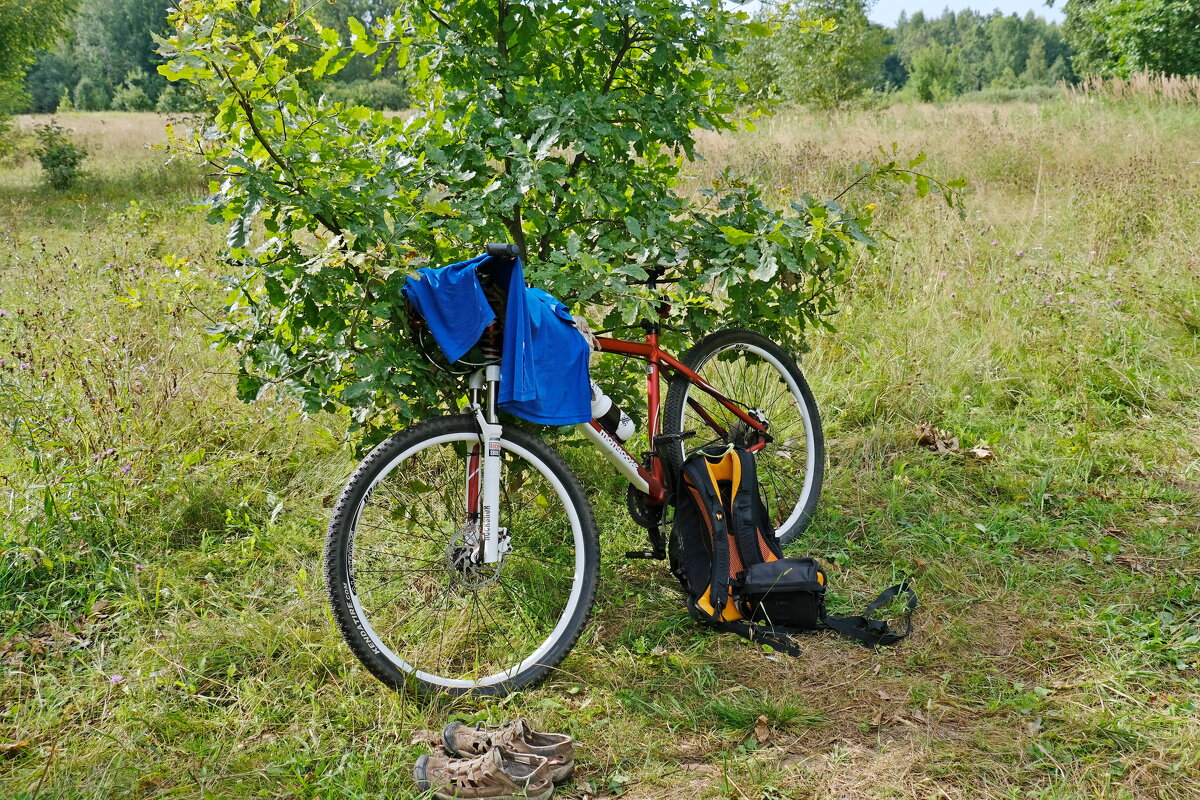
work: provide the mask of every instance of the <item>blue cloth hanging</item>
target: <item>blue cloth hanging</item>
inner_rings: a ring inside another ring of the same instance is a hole
[[[439,268],[422,268],[405,282],[404,291],[422,316],[448,361],[456,361],[468,352],[495,317],[478,280],[477,270],[490,269],[496,282],[507,287],[499,401],[500,409],[537,424],[564,425],[590,421],[591,417],[591,396],[588,370],[589,346],[575,327],[572,316],[560,301],[540,289],[525,287],[521,260],[498,259],[485,255]]]

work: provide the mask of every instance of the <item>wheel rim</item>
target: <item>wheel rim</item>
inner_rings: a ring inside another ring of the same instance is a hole
[[[812,414],[798,382],[780,360],[763,348],[744,342],[718,348],[704,358],[694,369],[715,389],[748,408],[763,410],[770,425],[767,432],[774,438],[756,457],[757,471],[778,536],[783,536],[801,520],[812,494],[816,473],[817,452]],[[696,401],[710,417],[727,430],[738,421],[737,417],[704,391],[689,383],[685,387],[679,430],[694,430],[704,439],[704,433],[713,431],[691,406],[689,401]],[[787,518],[781,518],[782,509],[788,509]],[[735,352],[743,357],[735,360],[731,357]]]
[[[536,665],[552,663],[551,653],[577,622],[586,568],[582,521],[561,480],[538,457],[511,441],[502,440],[501,526],[509,529],[511,549],[500,564],[471,568],[461,556],[474,531],[465,518],[466,452],[479,441],[477,434],[462,431],[418,442],[393,458],[374,478],[355,511],[345,559],[347,600],[364,639],[401,671],[433,685],[455,689],[481,688],[508,681]]]

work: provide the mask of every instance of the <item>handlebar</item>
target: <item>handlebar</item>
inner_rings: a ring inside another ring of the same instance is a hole
[[[513,259],[517,258],[521,255],[521,251],[518,245],[510,243],[490,243],[486,245],[486,254],[493,257],[505,259]]]

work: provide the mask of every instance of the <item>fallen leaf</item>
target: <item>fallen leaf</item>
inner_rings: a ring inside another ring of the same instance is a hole
[[[916,431],[917,439],[917,443],[924,446],[931,446],[935,444],[936,440],[936,432],[930,422],[920,422]]]
[[[918,443],[940,454],[951,454],[956,455],[961,454],[958,438],[952,435],[949,431],[935,428],[929,421],[919,423],[916,433]]]
[[[766,743],[770,736],[769,718],[765,715],[760,715],[757,719],[754,728],[754,736],[757,743],[761,745]]]
[[[967,454],[972,456],[981,460],[985,460],[993,458],[994,454],[986,442],[981,442],[967,451]]]

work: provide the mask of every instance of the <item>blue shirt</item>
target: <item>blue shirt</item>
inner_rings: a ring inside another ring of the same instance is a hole
[[[520,260],[494,259],[486,254],[441,268],[423,268],[406,281],[404,291],[423,317],[447,359],[454,363],[468,352],[496,316],[487,301],[477,275],[478,268],[490,268],[496,281],[507,289],[498,404],[502,410],[534,423],[565,426],[591,420],[588,343],[574,326],[573,318],[561,302],[542,290],[525,286]]]

